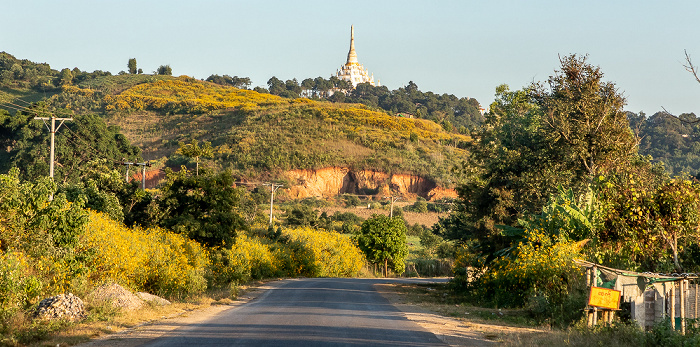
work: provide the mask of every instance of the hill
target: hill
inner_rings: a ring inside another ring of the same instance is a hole
[[[132,144],[141,148],[144,160],[160,160],[165,166],[178,167],[189,160],[175,153],[180,143],[194,140],[211,142],[215,155],[204,164],[218,170],[231,169],[240,177],[248,180],[285,178],[285,172],[298,169],[313,170],[331,167],[340,167],[356,171],[367,170],[389,174],[401,174],[418,176],[440,186],[454,186],[452,167],[461,162],[466,153],[463,148],[470,140],[468,136],[445,131],[442,126],[428,120],[402,117],[383,110],[360,104],[334,103],[303,98],[292,99],[203,81],[185,76],[139,75],[123,74],[114,76],[100,72],[85,73],[75,69],[58,72],[40,64],[45,75],[33,80],[23,80],[24,75],[13,74],[5,79],[0,94],[1,105],[10,111],[21,110],[24,105],[43,98],[46,108],[54,112],[73,114],[99,114],[108,125],[116,125]],[[15,61],[10,69],[26,71],[33,71],[31,64],[25,61]],[[73,77],[69,82],[60,75],[70,73]],[[9,60],[4,52],[0,60]]]

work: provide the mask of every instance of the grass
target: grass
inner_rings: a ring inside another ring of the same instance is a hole
[[[469,319],[471,321],[477,323],[494,323],[505,324],[517,327],[537,327],[534,320],[528,317],[528,313],[524,310],[520,309],[497,309],[480,307],[465,303],[467,300],[453,293],[448,287],[447,283],[433,283],[431,284],[398,284],[397,287],[401,291],[413,302],[430,308],[434,311],[448,317]]]
[[[26,320],[23,322],[15,322],[20,328],[15,331],[12,337],[4,337],[0,339],[0,345],[61,346],[80,344],[94,338],[123,331],[127,329],[165,319],[185,315],[191,312],[216,305],[230,305],[235,303],[238,296],[248,292],[265,283],[265,281],[257,281],[241,286],[232,286],[228,288],[211,289],[204,294],[164,306],[153,304],[146,305],[140,309],[132,311],[124,311],[114,308],[108,303],[99,304],[87,303],[86,308],[88,315],[84,321],[77,323],[73,323],[65,321],[37,322],[32,322],[27,318],[21,317],[17,318]]]
[[[337,212],[345,213],[346,212],[350,212],[364,219],[368,219],[374,214],[380,214],[389,215],[389,210],[381,208],[379,209],[368,209],[366,204],[358,207],[351,207],[329,206],[320,208],[321,212],[325,211],[330,216]],[[429,212],[425,213],[409,212],[403,212],[404,218],[409,225],[419,224],[429,228],[438,222],[439,217],[444,217],[448,215],[447,213],[441,213]]]

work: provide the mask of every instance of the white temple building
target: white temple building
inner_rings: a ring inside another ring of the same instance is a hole
[[[354,40],[354,26],[351,26],[351,34],[350,49],[347,57],[347,61],[337,72],[337,77],[342,80],[346,80],[350,82],[354,88],[361,83],[368,83],[373,86],[375,85],[374,78],[358,61],[357,55],[355,51]]]

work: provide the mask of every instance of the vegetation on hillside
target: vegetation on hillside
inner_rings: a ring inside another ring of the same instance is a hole
[[[275,96],[180,77],[138,84],[114,96],[106,95],[100,99],[89,88],[65,87],[61,97],[80,99],[81,95],[95,100],[95,107],[111,114],[109,122],[117,124],[135,143],[145,147],[146,153],[173,153],[177,143],[195,140],[210,141],[214,150],[213,166],[222,169],[228,168],[250,178],[291,169],[339,166],[373,169],[388,172],[405,172],[425,176],[446,185],[452,185],[453,177],[450,171],[454,162],[460,161],[465,155],[464,147],[469,140],[467,136],[447,132],[440,126],[427,120],[394,116],[355,104],[335,104],[304,99],[285,99]],[[138,116],[145,112],[148,117]]]
[[[408,114],[418,118],[429,119],[439,124],[449,131],[453,131],[465,134],[479,127],[483,119],[478,101],[472,98],[459,98],[450,94],[437,95],[431,92],[421,92],[415,83],[411,81],[405,86],[392,91],[384,86],[373,86],[368,83],[362,83],[353,88],[349,82],[333,76],[326,80],[321,77],[304,79],[301,84],[295,79],[282,81],[275,77],[270,78],[267,83],[268,89],[255,88],[256,91],[278,95],[289,98],[296,98],[303,96],[321,100],[344,103],[360,103],[373,108],[380,108],[388,112]]]

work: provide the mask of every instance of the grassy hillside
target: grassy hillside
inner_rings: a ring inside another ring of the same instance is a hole
[[[444,131],[441,126],[427,120],[403,118],[357,104],[334,103],[304,99],[290,99],[210,83],[183,76],[120,75],[93,77],[75,85],[64,85],[46,100],[50,107],[72,113],[98,113],[103,115],[109,124],[118,125],[132,143],[142,148],[144,158],[151,160],[167,157],[169,165],[178,166],[185,160],[173,155],[181,142],[188,142],[193,139],[212,142],[216,155],[204,164],[220,169],[231,169],[245,177],[276,176],[282,171],[292,169],[308,169],[337,166],[379,170],[392,173],[412,173],[433,179],[440,184],[450,186],[453,181],[450,169],[462,160],[465,153],[461,147],[471,139],[465,136]],[[23,98],[35,99],[38,93],[26,88],[22,93]],[[18,96],[20,91],[16,88],[13,93]]]

